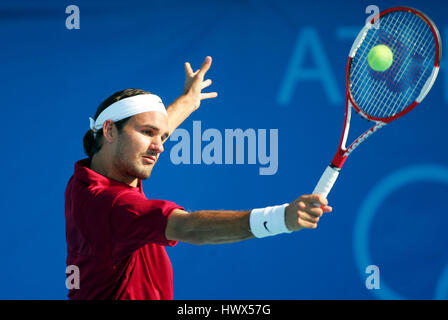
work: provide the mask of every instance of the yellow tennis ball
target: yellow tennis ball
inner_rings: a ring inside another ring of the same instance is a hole
[[[381,44],[376,46],[371,49],[367,57],[369,66],[374,70],[377,71],[381,72],[385,71],[392,65],[393,61],[393,54],[391,50],[388,46],[384,45]]]

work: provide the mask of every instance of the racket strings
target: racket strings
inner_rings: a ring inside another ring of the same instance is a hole
[[[427,69],[426,71],[430,70],[429,71],[428,77],[421,77],[423,76],[418,77],[417,83],[413,88],[409,96],[413,96],[417,89],[421,89],[417,92],[419,93],[423,87],[427,79],[432,72],[432,64],[430,64]],[[426,50],[435,52],[435,43],[432,38],[426,38],[423,46],[422,44],[422,50],[424,45],[425,48],[425,52]],[[423,56],[419,56],[419,60],[420,58],[422,63],[423,61]],[[420,73],[423,73],[423,70],[420,70]]]
[[[402,65],[404,45],[400,42],[397,43],[400,45],[395,45],[395,62],[391,69],[387,72],[379,73],[375,74],[376,82],[372,82],[368,88],[367,86],[367,91],[374,91],[379,92],[383,99],[374,104],[372,100],[367,102],[371,102],[366,104],[366,99],[369,95],[364,95],[362,100],[358,101],[361,106],[366,105],[364,109],[365,113],[375,113],[374,107],[380,105],[385,107],[377,110],[382,112],[374,116],[380,116],[385,114],[396,113],[399,104],[395,103],[401,99],[396,94],[391,97],[392,93],[396,92],[400,83],[401,78],[410,62],[412,60],[407,58],[407,63],[404,68],[401,68],[402,72],[398,74],[398,78],[391,88],[390,82],[387,89],[385,81],[384,80],[388,74],[397,74],[397,66]],[[383,29],[378,32],[379,42],[390,45],[393,38],[390,35],[391,33],[395,35],[398,31],[397,25],[404,22],[404,15],[399,22],[396,18],[389,24],[393,28],[385,30],[389,35],[387,36],[390,40],[384,39]],[[386,104],[384,103],[388,98],[393,100]],[[414,15],[412,19],[421,19]],[[389,96],[386,95],[386,88],[389,92]],[[411,25],[416,22],[415,21],[410,21]],[[374,36],[370,40],[378,38]],[[366,51],[371,45],[366,47]],[[398,18],[398,15],[394,16]]]
[[[383,100],[377,101],[376,107],[377,105],[384,106],[384,108],[380,109],[377,109],[383,111],[374,116],[382,116],[396,113],[399,106],[398,102],[403,100],[403,90],[401,90],[401,87],[407,85],[402,82],[402,77],[409,66],[412,60],[410,57],[404,57],[402,53],[404,48],[403,44],[400,45],[395,47],[395,55],[396,61],[395,65],[389,72],[391,74],[396,74],[397,65],[405,65],[401,70],[401,74],[398,69],[398,73],[395,77],[395,81],[391,87],[390,83],[386,86],[386,82],[382,81],[387,74],[387,72],[381,73],[383,79],[376,77],[378,81],[373,83],[375,89],[383,96]],[[365,107],[365,111],[369,113],[375,113],[373,109],[376,106],[369,100],[370,104]],[[382,91],[379,92],[378,83],[382,83]],[[394,22],[392,31],[397,32],[396,27]],[[400,95],[395,94],[400,90],[402,91]],[[418,17],[414,16],[413,18],[419,19]],[[389,43],[388,41],[384,41],[382,42]],[[389,99],[389,103],[385,104]],[[410,23],[415,23],[415,20]],[[403,58],[406,60],[403,63]],[[369,87],[372,89],[372,85]],[[365,103],[359,103],[362,105]]]
[[[409,62],[411,60],[404,56],[405,46],[402,44],[397,46],[398,47],[394,54],[396,59],[398,60],[394,67],[391,71],[392,74],[398,73],[396,77],[397,78],[388,95],[384,91],[385,87],[382,88],[383,99],[379,102],[383,107],[377,116],[383,116],[389,114],[392,110],[392,112],[396,112],[398,106],[400,105],[397,103],[398,99],[397,95],[391,97],[392,93],[393,92],[397,91],[399,85],[401,80],[401,75],[403,75],[405,71],[409,64],[405,62],[402,63],[407,65],[400,69],[399,67],[404,59]],[[391,104],[384,104],[388,99],[392,99]],[[374,105],[370,103],[369,110],[373,111]],[[393,29],[396,34],[397,32],[397,27],[394,25]],[[392,45],[392,40],[386,44]],[[418,18],[414,15],[413,19]]]
[[[401,16],[401,20],[398,21],[400,15],[394,15],[391,20],[388,26],[393,26],[390,28],[386,28],[385,27],[386,31],[380,30],[371,36],[369,43],[365,46],[363,54],[366,56],[368,51],[372,46],[372,40],[378,41],[377,38],[379,38],[379,42],[386,44],[390,44],[393,38],[389,34],[396,34],[398,31],[397,26],[404,22],[404,16]],[[395,59],[396,63],[392,67],[386,74],[386,72],[375,74],[376,82],[372,82],[368,87],[364,87],[364,91],[368,92],[373,90],[377,91],[380,89],[384,91],[385,87],[385,82],[383,81],[388,73],[396,73],[397,66],[401,64],[402,57],[400,57],[403,45],[399,45],[397,49],[396,45],[395,55]],[[372,106],[375,106],[371,103],[365,107],[364,112],[372,112]],[[365,105],[365,101],[368,96],[364,94],[362,100],[357,102],[361,105]],[[386,40],[384,35],[387,31],[388,34],[387,38]],[[382,84],[382,89],[378,87]],[[384,93],[382,98],[385,98]],[[383,27],[385,24],[383,20]],[[365,64],[364,67],[368,67]],[[392,90],[395,88],[391,88]]]
[[[395,83],[388,94],[384,94],[383,100],[379,103],[384,105],[384,107],[377,116],[382,117],[386,117],[395,114],[399,112],[405,107],[411,103],[410,98],[415,91],[415,89],[419,87],[419,84],[422,78],[420,76],[413,90],[402,91],[398,94],[393,94],[398,91],[409,82],[410,78],[406,79],[402,79],[407,73],[405,71],[409,69],[414,58],[408,55],[405,59],[404,66],[398,72],[395,78]],[[427,40],[423,39],[423,28],[427,25],[423,24],[420,24],[420,28],[417,31],[417,35],[416,40],[413,45],[414,47],[418,43],[425,41],[425,45]],[[398,54],[402,60],[404,54],[405,46],[401,46]],[[385,103],[386,101],[386,97],[391,101],[390,105]],[[413,19],[421,19],[415,15]],[[404,102],[404,104],[400,104],[400,100]]]
[[[355,102],[360,109],[368,115],[380,118],[393,116],[403,110],[413,102],[420,93],[426,81],[431,76],[435,54],[435,44],[433,35],[427,23],[417,15],[406,11],[394,11],[380,18],[380,28],[367,30],[364,39],[356,51],[351,64],[349,77],[350,91]],[[378,44],[386,44],[393,52],[394,60],[390,68],[383,72],[377,72],[368,67],[367,56],[371,49]]]
[[[365,94],[373,90],[378,90],[378,86],[382,85],[381,81],[375,82],[371,81],[367,86],[361,87],[360,98],[357,102],[361,105],[365,105],[368,94]],[[372,39],[377,39],[372,35],[374,34],[371,34],[368,45],[364,47],[364,50],[362,54],[363,57],[367,57],[368,49],[370,47],[372,47],[371,42],[372,44]],[[358,69],[356,77],[357,76],[358,76],[360,72],[367,72],[369,71],[366,65],[360,64],[355,64],[355,70],[357,66],[362,66]],[[354,87],[357,87],[359,81],[364,81],[366,80],[362,77],[358,77],[358,81],[355,85]],[[363,110],[368,114],[369,110],[368,106]],[[396,64],[392,66],[392,68],[396,68]],[[384,79],[384,74],[383,73],[383,77]],[[383,79],[379,79],[379,80],[383,80]]]
[[[353,87],[357,88],[359,87],[361,91],[359,95],[361,99],[357,100],[358,104],[363,106],[366,105],[367,100],[369,96],[367,92],[378,91],[380,86],[384,89],[385,85],[381,80],[385,80],[385,73],[379,73],[375,75],[381,77],[378,82],[371,81],[368,85],[362,86],[358,86],[359,81],[365,81],[365,77],[361,77],[369,72],[369,68],[367,64],[357,63],[353,63],[352,66],[356,70],[354,71],[355,75],[351,78],[358,79],[358,80]],[[369,32],[368,35],[369,42],[363,47],[363,51],[358,59],[367,59],[367,56],[371,48],[375,45],[378,40],[375,32]],[[396,20],[400,17],[395,15],[391,18],[394,19],[394,23],[390,23],[396,27],[391,31],[397,31],[396,26],[397,25]],[[396,63],[391,66],[392,70],[390,71],[395,72],[399,64]],[[371,111],[368,105],[363,110],[367,113]],[[386,41],[386,44],[391,42],[390,41]],[[380,32],[385,32],[381,30]],[[390,34],[388,37],[390,38]]]
[[[413,96],[415,92],[419,87],[421,91],[420,82],[425,78],[420,76],[423,70],[416,70],[415,78],[418,78],[416,85],[412,87],[412,89],[407,92],[406,100],[403,96],[405,91],[402,91],[399,95],[395,97],[395,101],[405,100],[407,104],[413,101],[409,101],[411,96]],[[415,46],[419,43],[422,43],[422,48],[425,47],[425,50],[428,50],[428,46],[433,45],[435,46],[433,40],[432,42],[432,37],[428,37],[424,38],[424,28],[427,27],[426,23],[421,23],[419,29],[417,33],[418,35],[416,40],[413,46]],[[397,84],[400,83],[405,86],[413,78],[408,78],[404,83],[405,70],[411,67],[411,62],[412,64],[413,59],[418,59],[417,63],[422,63],[421,58],[417,56],[417,58],[411,58],[409,55],[408,60],[406,65],[398,75]],[[402,110],[398,110],[399,104],[395,102],[396,107],[392,110],[393,114],[397,113]],[[417,20],[421,18],[416,17]]]

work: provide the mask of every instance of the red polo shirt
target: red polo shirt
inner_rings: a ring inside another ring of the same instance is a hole
[[[184,209],[171,201],[147,199],[142,190],[140,180],[137,188],[106,177],[90,169],[89,158],[76,162],[74,173],[68,183],[65,193],[65,206],[67,253],[67,265],[75,265],[79,268],[80,278],[80,288],[69,290],[68,298],[76,299],[173,299],[173,282],[172,267],[164,246],[173,246],[178,242],[166,240],[165,231],[168,218],[175,208]]]

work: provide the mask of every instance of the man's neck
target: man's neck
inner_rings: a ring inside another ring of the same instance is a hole
[[[119,174],[113,167],[113,164],[111,164],[110,160],[106,162],[100,153],[98,153],[93,156],[90,166],[90,169],[102,175],[126,184],[132,187],[138,187],[138,178],[133,178]]]

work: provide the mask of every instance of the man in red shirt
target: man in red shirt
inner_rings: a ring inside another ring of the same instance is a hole
[[[212,244],[234,242],[257,237],[262,237],[317,227],[317,223],[324,212],[331,212],[327,200],[318,195],[305,195],[289,204],[245,211],[200,211],[188,213],[180,206],[170,201],[147,199],[143,192],[141,180],[149,178],[160,154],[164,151],[163,144],[174,130],[195,110],[200,106],[201,100],[216,97],[216,93],[202,93],[203,89],[211,85],[211,80],[203,80],[211,64],[211,58],[207,57],[200,69],[194,72],[186,62],[186,79],[184,94],[166,109],[158,96],[139,89],[128,89],[115,93],[101,104],[91,122],[91,128],[84,137],[84,149],[89,158],[76,162],[74,173],[68,183],[65,194],[65,206],[67,251],[67,265],[76,265],[80,273],[79,288],[69,290],[69,299],[173,299],[173,281],[172,268],[164,246],[173,246],[179,241],[197,244]]]

